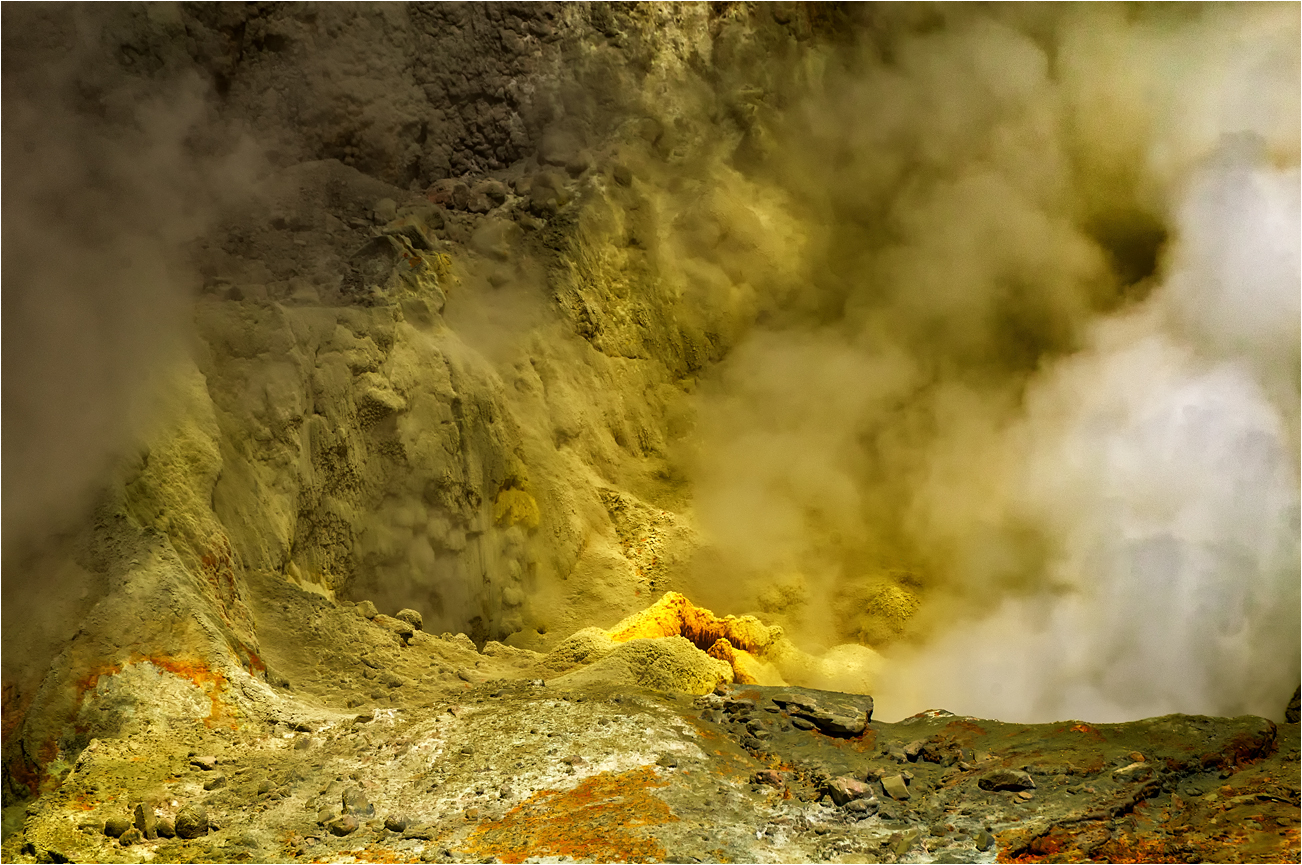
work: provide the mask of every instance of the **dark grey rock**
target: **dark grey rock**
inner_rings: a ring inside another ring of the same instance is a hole
[[[872,697],[864,695],[854,695],[800,688],[780,689],[769,698],[794,717],[801,717],[811,722],[828,735],[849,737],[861,735],[871,719],[873,707]]]
[[[978,850],[985,852],[991,849],[994,844],[994,837],[987,831],[983,829],[975,836],[974,841]]]
[[[1035,788],[1034,779],[1026,772],[1018,770],[1004,769],[998,769],[986,773],[978,781],[978,788],[989,791],[1017,791]]]
[[[384,818],[384,825],[387,830],[397,833],[401,833],[405,832],[410,822],[409,818],[405,815],[390,814]]]
[[[133,827],[126,830],[119,838],[119,844],[124,847],[130,846],[134,844],[139,843],[144,840],[144,835],[137,829]]]
[[[1302,687],[1298,687],[1288,704],[1285,711],[1285,719],[1287,723],[1298,723],[1302,714]]]
[[[175,822],[175,833],[177,837],[188,840],[199,837],[207,833],[209,826],[209,818],[206,810],[202,804],[192,802],[185,805],[177,815]]]

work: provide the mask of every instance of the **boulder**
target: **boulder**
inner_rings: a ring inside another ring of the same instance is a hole
[[[903,801],[909,799],[911,796],[904,778],[902,775],[891,775],[883,778],[881,782],[884,793],[892,799]]]
[[[193,839],[206,834],[209,827],[208,815],[205,808],[200,804],[191,802],[184,806],[177,815],[175,822],[175,832],[178,837],[184,839]]]
[[[157,837],[157,822],[153,806],[148,803],[141,803],[136,806],[134,813],[134,825],[144,838],[153,840]]]
[[[978,788],[989,791],[1017,791],[1035,788],[1035,783],[1031,775],[1024,771],[1007,769],[998,769],[986,773],[978,781]]]
[[[403,621],[409,624],[414,630],[421,630],[423,626],[423,617],[418,611],[411,609],[403,609],[396,614],[395,618]]]
[[[804,718],[829,736],[850,737],[861,735],[870,721],[873,709],[873,697],[799,688],[792,688],[773,695],[771,699],[795,718]]]
[[[830,795],[834,803],[839,806],[843,806],[854,800],[872,797],[872,788],[867,784],[852,777],[843,776],[832,779],[825,787],[825,792]]]

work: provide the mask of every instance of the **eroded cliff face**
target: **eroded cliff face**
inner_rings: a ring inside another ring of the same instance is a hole
[[[35,167],[6,191],[6,321],[6,406],[6,464],[5,589],[5,796],[22,798],[57,785],[90,742],[173,729],[326,728],[361,709],[423,706],[487,679],[563,678],[703,692],[731,680],[866,692],[882,679],[882,652],[958,633],[958,642],[1036,654],[1098,611],[1052,604],[1098,591],[1135,620],[1185,602],[1218,640],[1180,632],[1164,647],[1109,633],[1081,644],[1072,669],[981,688],[1036,718],[1073,712],[1275,714],[1297,679],[1296,480],[1296,333],[1283,326],[1257,342],[1199,321],[1163,263],[1191,260],[1165,244],[1198,219],[1180,216],[1185,191],[1213,153],[1289,217],[1273,183],[1297,167],[1297,146],[1269,93],[1251,113],[1168,131],[1188,100],[1142,56],[1172,57],[1199,39],[1216,63],[1293,13],[1142,15],[740,5],[156,5],[98,10],[5,9],[5,163]],[[685,638],[616,653],[595,634],[672,591],[782,627],[755,664]],[[1259,498],[1132,471],[1154,439],[1195,463],[1240,465]],[[929,707],[925,682],[965,674],[948,649],[892,681],[896,717]],[[1202,658],[1196,692],[1127,674],[1129,651],[1169,682],[1173,655]],[[1108,61],[1114,78],[1148,82],[1150,100],[1108,102],[1091,83]],[[1271,82],[1297,58],[1269,41],[1256,70]],[[392,685],[360,658],[381,650],[404,658]],[[1221,133],[1247,130],[1259,143],[1222,147]],[[1133,592],[1106,576],[1153,571]],[[393,616],[412,609],[437,643]],[[1209,74],[1199,95],[1239,92]],[[59,308],[102,311],[61,326]],[[1126,389],[1141,368],[1151,390]],[[1058,461],[1067,474],[1022,469]]]
[[[739,174],[722,190],[691,171],[739,141],[742,127],[725,119],[704,126],[705,111],[723,100],[712,72],[713,31],[725,26],[796,50],[811,38],[805,17],[756,25],[748,13],[720,17],[704,7],[153,7],[101,13],[14,12],[5,79],[24,106],[23,85],[53,102],[59,122],[102,143],[120,176],[83,178],[93,190],[121,194],[136,220],[122,227],[108,212],[85,217],[107,242],[169,220],[183,207],[168,196],[193,195],[200,213],[187,227],[152,238],[177,287],[149,286],[194,321],[188,337],[176,317],[144,316],[145,325],[180,332],[187,345],[152,365],[154,380],[105,386],[151,400],[134,427],[111,425],[97,442],[25,443],[40,458],[98,449],[104,457],[69,482],[69,497],[93,493],[91,520],[40,500],[38,477],[15,496],[51,512],[63,534],[53,539],[16,524],[7,543],[6,694],[11,791],[123,724],[119,711],[75,724],[87,681],[139,658],[182,658],[224,677],[266,677],[260,657],[295,634],[262,630],[246,582],[256,573],[332,599],[369,598],[390,614],[406,606],[422,612],[428,629],[542,649],[590,623],[617,619],[672,588],[697,541],[680,456],[695,378],[744,332],[754,304],[702,295],[692,271],[732,262],[759,282],[790,277],[797,264],[759,223],[726,240],[724,257],[677,225],[678,184],[694,184],[706,220],[709,196],[746,196],[752,189]],[[127,158],[147,107],[175,125],[168,158],[197,153],[197,178],[156,177]],[[109,262],[110,277],[83,290],[104,304],[140,274]],[[53,423],[75,423],[74,405],[45,411]],[[99,105],[118,111],[83,122],[77,112]],[[92,353],[75,375],[115,361]],[[54,333],[36,353],[72,340]]]

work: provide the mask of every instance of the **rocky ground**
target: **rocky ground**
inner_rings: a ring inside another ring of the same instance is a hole
[[[489,642],[480,652],[465,635],[430,636],[402,617],[378,614],[370,603],[338,605],[313,595],[312,621],[294,651],[263,659],[265,670],[238,685],[164,659],[142,659],[86,684],[86,712],[107,708],[127,676],[139,710],[124,736],[91,740],[54,791],[6,813],[5,861],[186,862],[896,861],[903,862],[1087,861],[1296,862],[1299,855],[1299,726],[1254,717],[1226,718],[1176,715],[1122,724],[1010,724],[929,710],[894,724],[874,720],[871,697],[773,685],[719,684],[703,695],[647,688],[624,676],[574,676],[584,665],[571,640],[547,655]],[[659,654],[661,682],[684,676],[685,663],[668,651]],[[282,581],[261,586],[259,609],[275,610],[274,593],[304,593]],[[158,709],[190,699],[200,705],[189,719]]]

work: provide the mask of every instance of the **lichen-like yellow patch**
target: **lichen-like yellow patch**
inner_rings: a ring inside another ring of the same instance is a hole
[[[540,520],[539,508],[535,499],[527,492],[517,489],[504,489],[498,495],[494,503],[493,513],[495,524],[508,526],[518,524],[530,529],[536,528]]]

